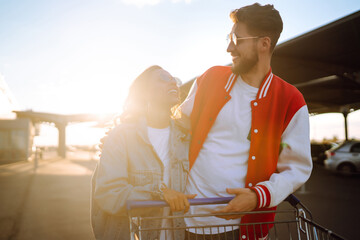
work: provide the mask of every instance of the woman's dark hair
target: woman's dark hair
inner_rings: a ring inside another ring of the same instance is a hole
[[[240,8],[235,10],[230,13],[230,17],[234,23],[242,22],[246,25],[249,32],[255,36],[268,36],[271,40],[271,44],[270,51],[273,52],[282,31],[283,27],[283,23],[279,12],[275,9],[273,5],[268,4],[263,6],[257,3],[251,5]]]
[[[152,74],[155,70],[163,69],[158,65],[154,65],[149,67],[140,74],[133,82],[130,87],[128,95],[125,102],[123,112],[116,121],[120,120],[120,122],[130,122],[137,121],[141,117],[146,116],[147,106],[149,80]]]

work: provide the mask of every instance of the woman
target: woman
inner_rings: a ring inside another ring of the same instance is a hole
[[[159,66],[151,66],[138,76],[132,84],[125,105],[124,111],[120,118],[120,124],[113,129],[105,140],[99,163],[94,172],[92,183],[92,222],[94,234],[97,239],[129,239],[129,222],[126,214],[125,205],[127,200],[145,200],[164,199],[169,205],[172,212],[187,211],[189,207],[188,199],[196,196],[182,194],[184,190],[189,166],[188,159],[188,149],[189,137],[184,129],[173,118],[172,110],[179,102],[179,88],[176,79]],[[148,232],[144,239],[162,239],[166,233],[167,240],[176,235],[176,239],[183,239],[183,235],[177,233],[171,236],[163,231],[161,232]],[[173,223],[168,220],[147,222],[150,227],[167,227]],[[153,210],[147,214],[153,216],[167,216],[169,212],[166,208]]]

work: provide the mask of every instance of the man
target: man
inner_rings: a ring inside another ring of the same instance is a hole
[[[256,3],[233,11],[230,16],[234,24],[228,37],[229,43],[227,51],[232,55],[232,67],[217,66],[209,69],[195,81],[186,100],[180,107],[183,114],[190,117],[192,138],[189,158],[191,167],[186,192],[205,198],[235,196],[227,206],[211,206],[191,207],[190,213],[221,213],[258,210],[274,210],[276,206],[303,184],[309,178],[312,168],[310,151],[308,110],[302,95],[297,89],[272,73],[270,64],[273,51],[282,30],[282,21],[278,11],[271,5],[262,6]],[[239,216],[224,216],[225,219],[212,217],[204,218],[185,218],[187,226],[199,226],[232,224],[271,221],[275,218],[273,212],[256,216],[246,215],[240,220]],[[258,239],[265,238],[268,232],[268,226],[242,227],[235,231],[242,239]],[[214,228],[210,229],[189,229],[188,239],[204,239],[196,234],[214,234],[229,239],[231,228]]]

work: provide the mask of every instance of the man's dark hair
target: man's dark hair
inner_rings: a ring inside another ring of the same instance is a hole
[[[247,29],[250,34],[254,34],[254,36],[266,36],[271,38],[271,44],[270,51],[273,51],[279,38],[283,28],[283,23],[279,12],[275,9],[273,5],[268,4],[263,6],[257,3],[251,5],[240,8],[235,10],[230,13],[230,17],[234,23],[243,22],[247,27]]]

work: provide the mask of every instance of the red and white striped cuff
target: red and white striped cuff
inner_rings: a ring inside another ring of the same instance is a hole
[[[252,189],[256,193],[258,200],[257,208],[262,208],[269,207],[271,200],[271,196],[269,191],[267,187],[263,185],[257,185],[254,187],[249,188]]]

